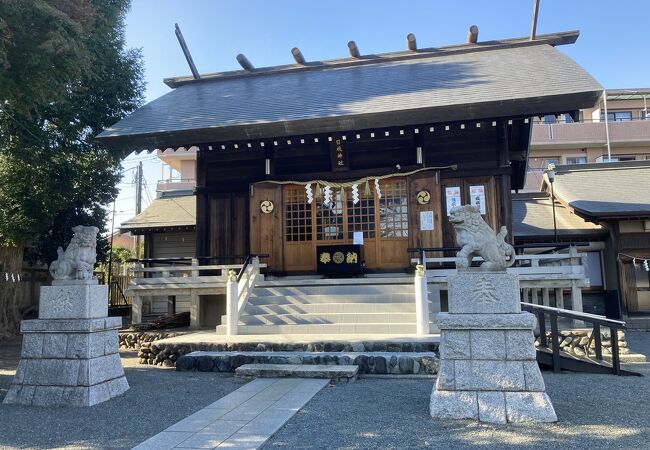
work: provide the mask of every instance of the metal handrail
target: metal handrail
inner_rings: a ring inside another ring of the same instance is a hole
[[[248,265],[249,265],[251,261],[254,257],[261,258],[265,258],[269,257],[269,254],[248,254],[245,259],[241,269],[240,270],[237,276],[236,282],[237,280],[238,284],[239,282],[243,276]]]
[[[612,373],[616,375],[622,375],[620,364],[620,358],[618,344],[618,330],[626,330],[626,322],[616,320],[593,314],[574,311],[522,302],[521,305],[522,309],[534,313],[537,317],[540,334],[540,347],[548,348],[546,332],[546,315],[550,317],[551,331],[551,343],[553,366],[554,372],[560,372],[562,368],[562,361],[560,355],[560,350],[558,322],[558,317],[563,317],[590,323],[592,324],[592,335],[587,344],[587,349],[591,345],[592,339],[595,341],[595,357],[599,360],[603,360],[602,352],[601,325],[610,328],[610,333],[612,364]]]

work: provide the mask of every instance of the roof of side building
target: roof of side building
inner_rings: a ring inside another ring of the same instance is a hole
[[[564,204],[578,214],[589,220],[594,220],[612,218],[650,218],[650,191],[647,184],[650,179],[650,161],[633,161],[631,162],[580,164],[576,165],[557,166],[555,180],[553,186],[555,196]],[[548,179],[545,175],[542,189],[550,190]]]

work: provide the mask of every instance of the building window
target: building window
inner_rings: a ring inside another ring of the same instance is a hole
[[[597,157],[595,161],[601,163],[614,162],[636,161],[636,156],[614,156],[610,158],[609,158],[605,155]]]
[[[359,186],[359,201],[356,205],[353,203],[352,194],[349,193],[347,201],[347,211],[348,221],[347,225],[348,239],[353,239],[353,232],[362,230],[364,239],[371,239],[375,238],[375,203],[374,192],[371,190],[366,196],[364,185]]]
[[[579,156],[575,157],[567,157],[566,160],[566,164],[570,165],[579,164],[586,164],[587,162],[587,158],[583,156]]]
[[[632,121],[632,111],[608,111],[608,116],[607,114],[608,121]],[[604,122],[605,118],[604,112],[601,112],[600,119],[601,122]]]
[[[316,205],[316,228],[317,240],[343,240],[343,206],[340,191],[334,191],[332,195],[333,200],[328,206],[320,201]]]
[[[546,124],[554,124],[556,121],[556,117],[553,115],[545,115],[543,118],[543,122]]]
[[[311,206],[307,202],[306,194],[304,188],[300,187],[298,188],[289,188],[285,190],[285,231],[286,241],[290,242],[307,241],[312,241],[312,213]]]
[[[406,181],[403,180],[381,185],[382,196],[379,200],[379,213],[380,235],[383,238],[404,238],[408,237],[408,201]]]

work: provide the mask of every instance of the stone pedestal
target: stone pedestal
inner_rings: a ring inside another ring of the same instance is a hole
[[[118,351],[118,330],[121,325],[121,317],[107,317],[108,286],[98,286],[95,281],[58,281],[52,287],[41,287],[39,319],[22,321],[23,342],[21,358],[13,381],[3,403],[45,406],[89,406],[100,403],[125,392],[129,387],[125,377]]]
[[[519,284],[517,276],[500,272],[468,272],[449,277],[449,313],[438,313],[438,325],[441,331],[440,356],[440,367],[437,380],[431,396],[430,411],[433,417],[451,419],[471,419],[487,422],[503,423],[510,422],[553,422],[557,420],[553,407],[545,391],[545,385],[536,361],[533,331],[536,319],[531,313],[521,312],[519,296]]]

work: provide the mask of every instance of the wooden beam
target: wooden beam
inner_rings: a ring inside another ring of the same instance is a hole
[[[357,45],[355,41],[352,40],[347,43],[350,55],[355,58],[359,58],[361,56]]]
[[[533,14],[532,17],[531,25],[530,40],[532,41],[536,40],[536,32],[538,16],[539,6],[539,0],[534,0]]]
[[[184,55],[192,73],[194,79],[199,79],[201,78],[196,67],[192,57],[183,36],[178,24],[176,22],[175,27],[175,33]]]
[[[248,60],[244,54],[241,53],[236,56],[237,60],[243,69],[247,71],[252,71],[255,69],[251,62]]]
[[[409,33],[407,36],[407,49],[413,51],[417,51],[417,43],[415,35],[413,33]]]
[[[291,51],[293,57],[297,64],[305,65],[306,61],[304,57],[299,48],[295,47],[293,47]]]
[[[477,26],[476,25],[472,25],[469,29],[467,36],[467,44],[476,44],[478,41],[478,36],[479,30]]]

